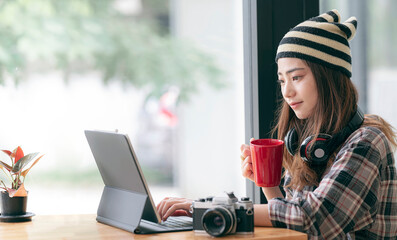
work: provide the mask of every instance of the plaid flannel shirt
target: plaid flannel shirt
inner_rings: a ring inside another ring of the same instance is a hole
[[[317,188],[307,186],[300,192],[286,187],[286,199],[277,198],[271,199],[268,206],[270,218],[274,227],[288,228],[307,233],[310,239],[397,239],[397,186],[395,162],[392,150],[386,136],[379,129],[372,127],[361,127],[348,138],[337,154],[333,164],[323,177]],[[291,180],[287,172],[285,179],[285,185]]]

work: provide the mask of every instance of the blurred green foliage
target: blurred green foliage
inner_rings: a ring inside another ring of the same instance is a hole
[[[31,72],[61,70],[66,81],[73,74],[94,71],[100,72],[104,83],[111,81],[120,81],[124,84],[147,90],[150,97],[158,97],[170,87],[178,87],[180,91],[180,100],[187,100],[190,95],[198,90],[198,86],[204,83],[219,89],[226,85],[220,78],[222,72],[211,56],[196,48],[188,42],[179,40],[166,33],[159,31],[152,25],[136,17],[122,14],[115,9],[113,0],[15,0],[0,2],[0,83],[4,83],[4,77],[9,76],[18,83],[25,78]]]

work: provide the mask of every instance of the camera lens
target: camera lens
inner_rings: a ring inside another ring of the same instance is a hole
[[[202,223],[204,228],[207,233],[211,235],[216,237],[228,234],[232,230],[233,226],[235,223],[234,219],[234,215],[227,209],[222,207],[218,207],[213,209],[209,209],[203,214],[202,219]]]

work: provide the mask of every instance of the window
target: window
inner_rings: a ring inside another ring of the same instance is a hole
[[[0,126],[0,145],[2,149],[10,149],[20,145],[26,153],[39,151],[46,154],[27,176],[26,187],[29,192],[28,210],[37,214],[95,213],[100,199],[103,184],[84,135],[84,129],[118,130],[129,135],[139,159],[156,203],[166,196],[181,196],[195,198],[221,194],[225,191],[235,191],[237,196],[245,195],[244,180],[240,173],[239,146],[244,140],[243,60],[242,47],[242,6],[240,1],[157,1],[151,0],[55,1],[21,1],[4,3],[0,11],[0,31],[9,33],[0,36],[0,63],[3,83],[0,87],[0,104],[3,111],[3,120]],[[25,18],[25,24],[20,24],[20,18]]]

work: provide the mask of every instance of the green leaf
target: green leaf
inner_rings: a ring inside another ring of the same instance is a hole
[[[83,1],[41,0],[32,1],[26,0],[15,0],[13,1],[0,1],[0,85],[8,75],[18,84],[31,69],[35,71],[52,71],[56,68],[61,70],[66,81],[72,73],[79,73],[96,71],[101,74],[102,81],[106,84],[112,81],[119,81],[125,86],[132,86],[145,89],[150,96],[158,98],[171,87],[177,87],[180,91],[180,101],[187,101],[190,96],[198,92],[203,83],[218,89],[225,85],[225,77],[220,76],[223,72],[211,55],[197,48],[195,44],[183,40],[179,40],[171,35],[160,25],[148,21],[144,12],[140,18],[122,14],[113,7],[115,0],[87,0]],[[163,16],[168,10],[166,6],[169,1],[145,0],[144,4],[157,6],[148,12],[156,11]],[[36,69],[36,63],[42,67]]]
[[[23,157],[16,163],[12,169],[12,172],[17,173],[23,169],[29,162],[36,158],[36,157],[39,153],[37,151],[36,153],[32,153],[28,154]]]

